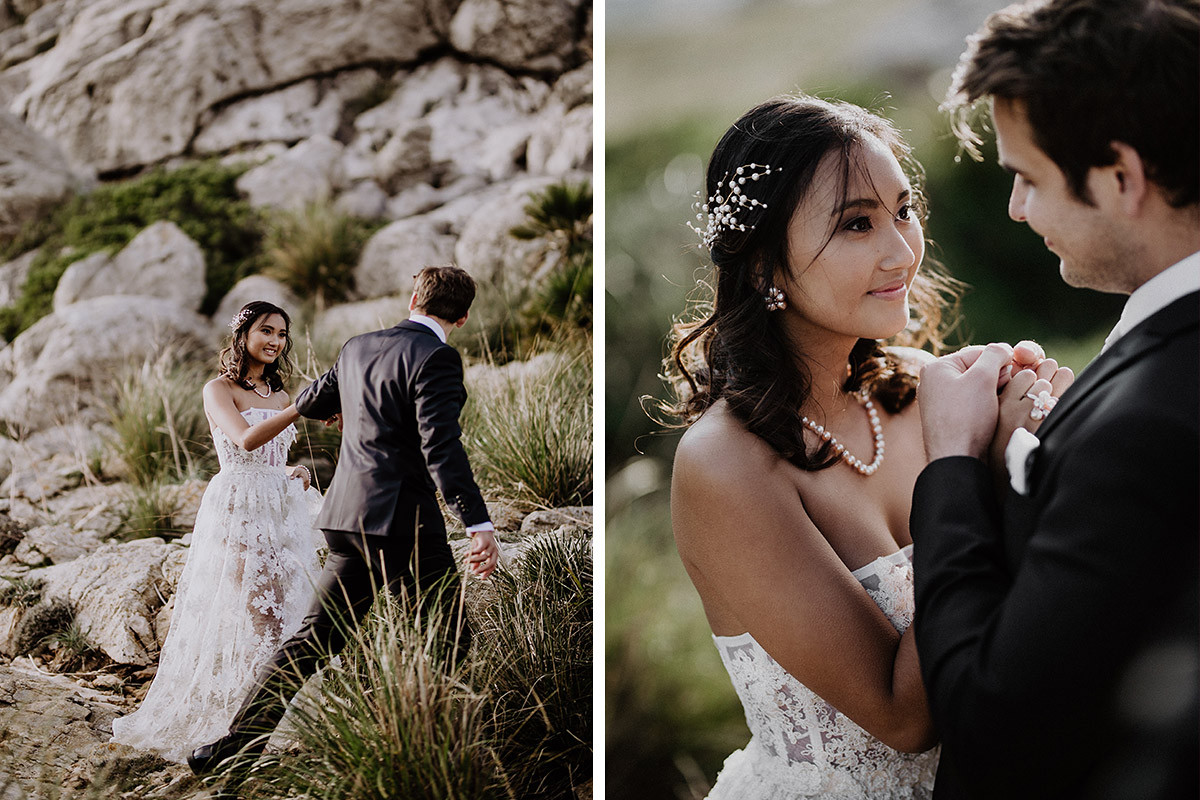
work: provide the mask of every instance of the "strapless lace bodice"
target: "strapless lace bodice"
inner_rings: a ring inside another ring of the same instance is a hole
[[[798,797],[819,797],[826,800],[922,800],[931,796],[939,750],[918,754],[901,753],[880,742],[786,672],[748,632],[737,636],[713,637],[744,708],[752,738],[747,747],[729,756],[708,800],[791,800]],[[853,573],[898,631],[904,632],[911,623],[914,609],[911,546],[860,568]]]
[[[221,471],[225,472],[258,471],[267,468],[285,467],[288,453],[297,436],[297,431],[294,425],[289,425],[273,439],[255,450],[247,451],[236,445],[218,426],[211,429]],[[241,413],[249,425],[253,426],[279,413],[276,409],[250,408]]]

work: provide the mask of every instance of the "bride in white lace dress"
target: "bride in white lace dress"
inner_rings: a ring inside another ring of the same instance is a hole
[[[749,111],[726,132],[711,157],[697,230],[713,263],[712,296],[702,299],[697,320],[677,325],[670,366],[679,399],[673,410],[688,428],[677,449],[672,484],[672,518],[678,551],[701,599],[721,657],[742,702],[752,737],[748,745],[728,758],[709,800],[781,800],[808,797],[866,800],[930,797],[938,754],[910,628],[913,608],[909,513],[913,483],[925,463],[915,391],[919,369],[929,355],[913,348],[937,339],[948,281],[922,267],[924,204],[908,148],[891,122],[853,105],[799,97],[777,98]]]
[[[247,304],[232,321],[233,339],[221,355],[222,375],[204,386],[204,404],[221,468],[206,488],[196,520],[186,565],[178,584],[169,632],[163,646],[156,676],[138,711],[113,721],[113,741],[156,752],[169,760],[182,763],[194,747],[224,735],[256,670],[299,625],[311,602],[323,537],[312,526],[322,500],[303,466],[287,467],[286,458],[297,432],[292,423],[299,417],[282,388],[290,369],[287,313],[272,304],[258,301]]]

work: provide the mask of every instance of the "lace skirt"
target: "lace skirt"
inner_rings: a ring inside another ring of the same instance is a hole
[[[177,588],[169,633],[162,647],[157,674],[140,708],[132,714],[113,721],[113,741],[156,752],[168,760],[184,763],[191,749],[225,735],[256,671],[300,625],[312,602],[314,581],[319,573],[318,549],[324,545],[323,535],[312,527],[323,498],[314,488],[304,491],[300,480],[289,480],[281,467],[218,472],[207,487],[196,520],[188,559]]]
[[[840,768],[832,765],[822,766],[809,762],[793,762],[769,753],[756,738],[752,738],[746,748],[736,751],[727,758],[707,800],[794,800],[798,798],[819,798],[823,800],[930,800],[939,748],[920,755],[903,755],[899,761],[886,765],[859,765],[857,769]]]

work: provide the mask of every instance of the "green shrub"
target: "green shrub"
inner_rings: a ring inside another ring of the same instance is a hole
[[[188,529],[175,523],[174,517],[178,507],[172,485],[160,479],[144,484],[133,484],[125,497],[122,526],[113,538],[123,541],[155,537],[175,538],[187,533]]]
[[[260,217],[237,192],[236,181],[243,170],[208,161],[169,170],[160,167],[130,180],[100,186],[90,194],[72,199],[47,219],[30,224],[0,254],[0,262],[40,247],[15,305],[0,310],[0,336],[10,340],[52,310],[53,294],[61,277],[71,263],[99,250],[115,253],[152,222],[163,220],[175,222],[205,253],[207,290],[201,311],[210,314],[237,280],[256,269],[262,235]]]
[[[292,706],[300,750],[261,760],[253,780],[244,787],[251,798],[306,797],[316,800],[374,800],[380,798],[485,800],[507,796],[500,792],[489,747],[485,707],[486,695],[471,688],[467,665],[448,665],[443,657],[445,650],[436,619],[421,631],[401,602],[388,595],[381,596],[364,624],[354,631],[338,665],[325,669],[317,696]]]
[[[492,699],[494,733],[500,762],[505,765],[507,781],[517,797],[572,797],[572,790],[591,779],[592,751],[592,592],[593,569],[590,540],[581,536],[559,536],[535,542],[512,571],[498,570],[491,578],[492,587],[479,605],[476,640]]]
[[[178,480],[208,472],[216,465],[208,424],[203,409],[202,388],[209,376],[206,369],[177,351],[169,348],[156,358],[124,371],[117,379],[117,398],[109,412],[113,436],[111,442],[114,453],[125,463],[131,482],[140,487],[148,487],[165,479]]]
[[[592,239],[593,195],[588,180],[574,184],[565,182],[551,185],[539,193],[532,193],[530,202],[525,206],[526,222],[511,229],[510,234],[521,240],[546,239],[557,254],[557,263],[523,310],[531,330],[541,333],[575,329],[592,330]]]
[[[266,241],[266,274],[277,279],[302,296],[313,297],[319,309],[344,299],[353,288],[353,272],[366,242],[379,225],[340,212],[328,204],[309,204],[300,212],[278,212],[269,223]]]
[[[473,467],[482,483],[494,494],[549,507],[591,503],[592,493],[592,376],[590,346],[585,344],[574,357],[547,353],[539,358],[550,364],[511,365],[504,371],[490,372],[471,383],[462,422],[465,443]]]

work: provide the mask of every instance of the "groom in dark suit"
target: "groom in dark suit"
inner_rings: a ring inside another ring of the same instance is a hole
[[[466,559],[472,572],[486,579],[500,558],[489,516],[460,441],[459,415],[466,397],[461,357],[446,341],[449,331],[464,324],[476,290],[470,275],[455,267],[426,267],[416,277],[410,318],[389,329],[354,337],[345,344],[333,368],[300,393],[295,404],[302,415],[318,419],[336,419],[343,430],[338,465],[316,525],[323,530],[330,550],[312,607],[302,626],[263,668],[225,738],[196,749],[188,762],[198,775],[210,771],[222,760],[240,751],[259,751],[285,711],[287,701],[327,655],[339,652],[345,644],[348,625],[359,622],[372,605],[377,590],[384,586],[420,605],[431,602],[440,606],[446,636],[462,657],[471,639],[458,595],[459,580],[434,487],[463,521],[472,540]]]
[[[912,509],[916,589],[915,635],[932,713],[944,743],[934,798],[1118,798],[1160,800],[1200,796],[1200,594],[1200,453],[1198,375],[1200,371],[1200,219],[1198,159],[1200,6],[1193,0],[1051,0],[996,12],[970,44],[956,74],[950,102],[961,111],[990,98],[1000,163],[1015,175],[1008,213],[1044,237],[1067,284],[1131,295],[1104,349],[1065,393],[1033,436],[1019,429],[1008,444],[1006,494],[998,500],[984,458],[997,426],[998,404],[1040,415],[1038,391],[997,399],[997,387],[1013,353],[1006,345],[972,348],[927,364],[918,391],[929,463],[916,484]]]

